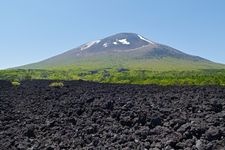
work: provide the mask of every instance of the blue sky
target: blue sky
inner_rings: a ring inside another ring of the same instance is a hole
[[[132,32],[140,34],[149,39],[160,43],[169,45],[184,52],[195,55],[201,56],[220,63],[225,63],[225,0],[131,0],[0,0],[0,68],[6,68],[25,64],[42,60],[78,46],[86,42],[103,38],[110,35],[121,32]]]

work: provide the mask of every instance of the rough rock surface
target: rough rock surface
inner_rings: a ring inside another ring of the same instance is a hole
[[[29,81],[23,82],[19,87],[13,87],[6,82],[0,80],[0,150],[36,150],[40,149],[44,150],[75,149],[129,149],[158,150],[162,149],[167,150],[177,149],[194,150],[225,150],[225,88],[213,86],[204,87],[194,86],[170,86],[166,87],[150,85],[143,86],[137,85],[100,84],[81,81],[64,82],[64,87],[49,87],[50,81]]]

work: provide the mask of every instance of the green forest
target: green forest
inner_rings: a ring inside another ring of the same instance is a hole
[[[106,68],[104,69],[95,70],[75,69],[53,70],[36,70],[30,69],[24,70],[26,69],[6,70],[0,70],[0,80],[8,80],[13,82],[17,81],[18,82],[25,80],[43,79],[50,80],[82,80],[99,82],[104,83],[115,83],[138,84],[147,84],[170,85],[220,85],[225,86],[225,69],[198,70],[190,71],[160,71],[138,70],[131,70],[124,68]]]

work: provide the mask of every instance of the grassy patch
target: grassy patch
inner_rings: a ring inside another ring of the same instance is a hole
[[[62,82],[53,82],[48,86],[53,87],[63,87],[64,85],[64,83]]]
[[[20,86],[20,82],[16,81],[12,81],[11,84],[14,86]]]

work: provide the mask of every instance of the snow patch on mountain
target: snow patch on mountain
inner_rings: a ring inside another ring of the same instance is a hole
[[[119,41],[119,42],[125,45],[129,45],[131,43],[126,40],[128,39],[122,39],[117,41]]]
[[[97,41],[93,41],[83,45],[83,47],[82,45],[80,49],[81,51],[89,48],[95,44],[97,44],[102,40],[95,40]]]
[[[114,45],[118,45],[118,42],[113,42]]]
[[[140,35],[137,36],[142,40],[143,40],[152,44],[156,44],[155,43],[147,39],[146,39]]]
[[[108,47],[108,43],[104,43],[103,46],[104,47]]]

